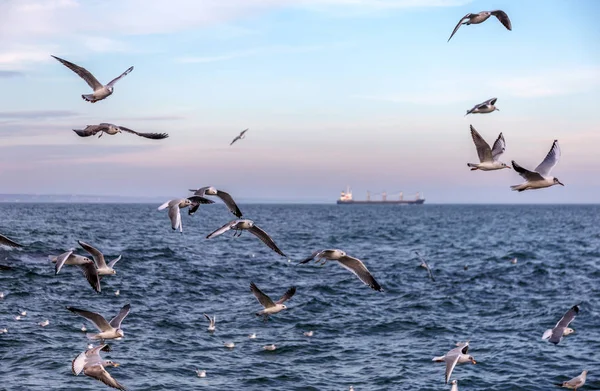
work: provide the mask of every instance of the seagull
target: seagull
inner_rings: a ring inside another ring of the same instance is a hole
[[[270,345],[263,346],[263,349],[268,351],[272,351],[276,350],[276,345],[272,344]]]
[[[93,339],[98,339],[102,340],[109,339],[120,339],[124,337],[124,333],[121,328],[121,324],[123,320],[128,314],[130,310],[130,304],[126,304],[114,318],[109,322],[101,315],[97,313],[79,309],[68,306],[65,308],[87,319],[93,323],[100,332],[101,333],[88,335],[88,338]]]
[[[202,378],[206,377],[206,370],[202,370],[196,369],[196,373],[198,377]]]
[[[269,315],[275,314],[288,308],[282,303],[288,300],[294,295],[296,291],[296,287],[293,286],[287,290],[283,296],[276,302],[274,302],[265,294],[252,282],[250,285],[250,289],[259,302],[265,309],[255,314],[258,316],[263,316],[265,321],[266,321]]]
[[[114,292],[115,296],[119,296],[120,294],[120,290],[117,290]]]
[[[538,189],[548,187],[559,184],[559,185],[564,186],[564,184],[560,182],[558,178],[549,175],[551,171],[558,162],[560,157],[560,149],[558,144],[558,140],[554,140],[553,145],[542,163],[536,167],[535,171],[530,171],[520,166],[513,159],[512,163],[513,167],[517,173],[518,173],[527,181],[519,185],[515,185],[511,186],[511,189],[521,192],[530,189]]]
[[[117,367],[121,364],[108,360],[103,360],[100,356],[100,351],[110,351],[108,345],[104,344],[89,349],[79,354],[72,362],[72,371],[75,376],[79,375],[82,370],[85,375],[100,381],[109,386],[121,390],[126,390],[126,388],[120,384],[106,371],[105,367],[114,366],[112,367]]]
[[[454,380],[450,383],[452,384],[451,391],[458,391],[457,380]]]
[[[256,339],[257,337],[256,333],[251,333],[253,334],[249,334],[248,337],[250,339]]]
[[[164,139],[168,137],[168,133],[145,133],[137,132],[131,129],[125,127],[112,124],[108,123],[101,123],[97,125],[88,125],[83,129],[73,129],[74,132],[81,137],[87,137],[97,135],[95,134],[100,133],[98,137],[99,139],[103,134],[114,135],[123,131],[129,133],[134,134],[141,137],[158,140],[159,139]]]
[[[8,331],[5,327],[4,329],[0,329],[0,334],[7,333]]]
[[[245,133],[250,129],[248,128],[244,130],[237,136],[236,136],[230,144],[230,146],[232,145],[238,140],[245,138]]]
[[[98,275],[113,275],[117,273],[115,269],[114,270],[114,265],[121,259],[121,255],[115,259],[111,261],[107,265],[103,254],[99,250],[92,246],[80,240],[78,240],[79,245],[86,251],[91,255],[95,262],[97,269]]]
[[[204,314],[205,318],[209,321],[209,325],[208,330],[210,332],[214,332],[215,330],[216,315],[215,317],[214,315],[212,319],[206,314]]]
[[[516,257],[512,259],[511,260],[511,264],[517,264],[517,260],[518,261]]]
[[[440,362],[446,362],[445,382],[447,385],[449,379],[456,364],[460,364],[470,362],[475,365],[476,363],[475,359],[471,355],[467,355],[469,344],[470,343],[466,342],[447,352],[446,355],[439,357],[434,357],[431,361]]]
[[[502,133],[500,133],[491,149],[489,145],[476,130],[472,125],[470,125],[471,133],[473,141],[476,147],[480,163],[467,163],[467,167],[471,167],[471,171],[477,170],[488,171],[506,168],[510,169],[510,166],[497,160],[505,151],[506,144]]]
[[[86,324],[82,324],[81,330],[82,332],[86,332],[87,330],[86,326],[84,325]]]
[[[226,342],[228,343],[224,343],[224,345],[226,348],[233,349],[235,346],[234,342]]]
[[[457,24],[448,40],[448,42],[457,31],[461,25],[479,24],[485,21],[492,15],[494,15],[508,30],[512,30],[511,22],[508,16],[504,11],[498,10],[492,11],[483,11],[475,14],[471,13],[466,14]]]
[[[315,259],[315,262],[324,265],[328,260],[337,261],[343,267],[355,274],[361,281],[376,291],[383,291],[383,289],[377,282],[363,263],[363,262],[356,258],[347,255],[344,251],[336,249],[328,249],[324,250],[318,250],[305,259],[299,262],[299,264],[303,264]]]
[[[182,224],[180,210],[191,205],[194,202],[209,204],[214,203],[214,201],[198,196],[192,196],[187,198],[170,200],[158,207],[159,211],[169,207],[168,215],[171,221],[173,231],[179,229],[182,233]]]
[[[27,315],[27,311],[21,311],[20,314],[21,316],[25,317]]]
[[[566,381],[562,383],[558,383],[557,385],[565,388],[577,390],[579,388],[583,387],[586,381],[586,377],[588,372],[587,370],[584,370],[580,375],[568,381]]]
[[[56,276],[64,265],[77,265],[83,272],[83,273],[91,287],[99,294],[101,291],[100,279],[96,265],[91,259],[73,253],[75,249],[72,249],[58,256],[49,256],[49,259],[54,263],[56,263],[55,270],[55,274]]]
[[[546,330],[543,334],[542,339],[547,339],[554,344],[558,344],[562,340],[564,336],[569,335],[575,331],[567,326],[574,320],[577,315],[579,311],[579,306],[575,305],[567,311],[564,315],[558,322],[553,329]]]
[[[0,245],[3,245],[16,248],[20,248],[24,247],[22,245],[18,243],[13,241],[5,236],[0,234]]]
[[[17,321],[21,320],[21,316],[19,315],[18,315],[13,318]]]
[[[283,256],[286,256],[277,246],[268,234],[256,225],[254,223],[252,220],[244,219],[237,219],[229,222],[213,232],[209,234],[206,238],[209,239],[220,235],[232,229],[235,230],[234,236],[241,236],[243,229],[248,231],[257,237],[262,241],[270,248],[277,253]]]
[[[2,292],[0,292],[0,299],[3,299],[5,296],[6,295]]]
[[[314,331],[311,330],[311,331],[304,332],[303,335],[307,337],[312,337],[314,335]]]
[[[130,73],[134,69],[133,65],[119,76],[111,81],[106,85],[102,85],[89,71],[70,62],[52,55],[53,59],[54,58],[70,69],[82,78],[94,91],[93,94],[81,95],[84,100],[93,103],[104,99],[112,94],[114,89],[114,84],[123,77]]]
[[[469,114],[484,113],[490,113],[494,111],[499,111],[499,110],[495,105],[497,98],[492,98],[490,99],[485,101],[479,104],[475,105],[472,109],[468,110],[465,116]]]
[[[349,389],[349,391],[355,391],[354,387],[353,386],[352,384]]]
[[[240,218],[242,217],[242,213],[233,199],[229,194],[223,191],[217,189],[211,186],[203,187],[196,190],[191,189],[188,191],[194,192],[194,195],[203,197],[208,196],[216,196],[220,198],[225,204],[228,208],[236,217]],[[200,204],[195,201],[189,209],[188,214],[193,215],[197,210]]]
[[[49,325],[50,321],[49,323],[49,320],[45,320],[43,321],[38,323],[41,327],[45,327]]]
[[[434,281],[435,281],[434,276],[433,278],[432,272],[430,267],[427,263],[422,257],[418,251],[415,251],[421,262],[420,267],[422,267],[426,269],[431,280]]]

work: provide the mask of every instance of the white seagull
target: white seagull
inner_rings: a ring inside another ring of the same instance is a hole
[[[196,369],[196,373],[198,377],[202,378],[206,377],[206,370],[202,370]]]
[[[38,323],[41,327],[45,327],[49,325],[50,321],[49,323],[49,320],[45,320],[43,321]]]
[[[3,245],[16,248],[20,248],[23,247],[22,245],[10,239],[5,236],[0,234],[0,245]]]
[[[535,171],[530,171],[520,166],[513,159],[512,164],[515,171],[527,181],[518,185],[511,186],[511,189],[519,192],[531,189],[539,189],[557,185],[565,186],[559,179],[550,175],[551,171],[558,162],[560,157],[560,149],[557,140],[554,140],[553,145],[542,163],[536,167]]]
[[[452,384],[451,391],[458,391],[457,380],[454,380],[450,383]]]
[[[588,371],[584,370],[580,375],[568,381],[564,381],[563,383],[558,383],[557,385],[561,387],[576,390],[581,387],[585,384]]]
[[[212,316],[214,317],[212,318],[206,314],[204,314],[205,318],[209,321],[208,331],[210,332],[214,332],[216,327],[215,325],[216,321],[216,316]]]
[[[114,135],[122,132],[122,131],[140,136],[145,138],[152,139],[164,139],[168,137],[168,133],[145,133],[137,132],[131,129],[125,127],[112,124],[108,123],[101,123],[97,125],[88,125],[83,129],[73,129],[74,132],[81,137],[87,137],[97,135],[95,134],[100,133],[98,138],[102,137],[103,134]]]
[[[121,259],[121,255],[111,261],[107,264],[102,253],[94,247],[80,240],[78,240],[79,245],[86,251],[91,255],[95,262],[97,269],[98,275],[113,275],[117,273],[114,267],[117,262]]]
[[[56,276],[64,265],[76,265],[81,269],[86,279],[90,285],[96,292],[100,293],[101,291],[100,279],[96,265],[91,259],[73,253],[75,249],[72,249],[58,256],[49,256],[49,259],[54,263],[56,263],[55,268],[55,274]]]
[[[307,337],[312,337],[314,335],[314,331],[310,330],[311,331],[307,331],[302,334]]]
[[[266,232],[256,225],[252,220],[244,219],[238,219],[231,221],[209,234],[206,238],[209,239],[220,235],[230,230],[235,229],[234,236],[241,236],[242,232],[246,230],[256,236],[275,252],[283,256],[286,256],[278,247],[270,236]]]
[[[123,77],[130,73],[134,69],[133,65],[119,76],[111,81],[106,85],[102,85],[89,71],[70,62],[52,55],[53,59],[54,58],[70,69],[78,75],[93,89],[93,93],[81,95],[84,100],[93,103],[104,99],[112,94],[114,89],[114,84]]]
[[[490,113],[494,111],[499,111],[499,110],[495,105],[497,98],[492,98],[490,99],[485,101],[479,104],[475,105],[472,109],[468,110],[465,116],[469,114],[484,113]]]
[[[232,145],[238,140],[245,138],[245,133],[250,129],[248,128],[244,130],[237,136],[236,136],[230,144],[230,146]]]
[[[475,144],[480,163],[467,163],[467,166],[471,168],[471,171],[477,170],[488,171],[506,168],[510,169],[510,166],[502,162],[498,161],[499,157],[504,153],[506,146],[504,138],[502,133],[500,133],[491,149],[489,145],[476,130],[472,125],[470,125],[471,133],[474,144]]]
[[[542,339],[547,339],[554,344],[558,344],[563,338],[565,336],[573,333],[575,331],[567,326],[574,320],[577,315],[579,311],[578,305],[575,305],[566,312],[563,316],[557,323],[553,329],[546,330],[543,334]]]
[[[72,371],[75,376],[79,375],[82,370],[85,375],[100,381],[109,386],[121,390],[126,390],[126,388],[120,384],[106,371],[105,367],[114,366],[112,367],[117,367],[121,364],[108,360],[101,360],[100,351],[111,351],[108,345],[104,344],[89,349],[79,354],[72,362]]]
[[[461,25],[479,24],[485,21],[493,14],[508,30],[512,30],[511,22],[508,16],[504,11],[500,10],[495,10],[493,11],[484,11],[477,13],[469,13],[464,16],[457,24],[448,40],[448,42],[457,31]]]
[[[429,278],[433,281],[435,281],[434,276],[433,278],[432,272],[430,267],[423,257],[422,257],[418,251],[415,251],[421,262],[422,263],[418,266],[425,268],[428,272]]]
[[[268,351],[272,351],[276,350],[276,345],[274,344],[270,344],[272,345],[267,345],[263,346],[263,349]]]
[[[447,352],[444,356],[438,357],[434,357],[431,361],[440,362],[446,362],[445,382],[447,385],[456,364],[460,364],[470,362],[475,365],[476,363],[475,359],[471,355],[467,355],[469,345],[468,341],[463,344],[461,344],[457,347]]]
[[[172,225],[172,229],[175,230],[179,229],[182,233],[182,223],[180,210],[189,206],[194,202],[205,203],[209,204],[214,202],[214,201],[198,196],[192,196],[187,198],[170,200],[158,207],[158,211],[168,208],[168,215],[170,219]]]
[[[294,295],[296,291],[296,287],[292,287],[288,289],[285,293],[277,302],[273,302],[272,299],[265,294],[252,282],[250,285],[250,289],[258,301],[265,309],[256,313],[257,316],[263,316],[265,321],[266,321],[269,315],[275,314],[288,308],[282,303],[288,300]]]
[[[121,324],[123,320],[128,314],[130,310],[130,304],[126,304],[114,318],[109,322],[101,315],[97,313],[79,309],[72,307],[65,307],[69,310],[87,319],[93,323],[100,332],[97,334],[88,334],[88,338],[93,339],[98,339],[102,340],[109,339],[120,339],[124,337],[124,333],[121,328]]]
[[[325,250],[318,250],[305,259],[299,262],[299,264],[303,264],[315,259],[315,262],[323,265],[328,261],[337,261],[342,266],[354,274],[365,284],[377,291],[383,291],[382,287],[376,281],[362,261],[356,258],[347,255],[344,251],[337,249],[327,249]]]
[[[211,186],[207,187],[203,187],[196,190],[191,189],[188,191],[194,192],[195,197],[196,196],[204,197],[209,196],[215,196],[220,198],[225,204],[228,208],[236,217],[240,218],[242,217],[242,213],[233,199],[228,193],[217,189]],[[189,215],[193,215],[197,210],[200,204],[197,202],[193,202],[191,207],[189,208],[188,213]]]
[[[248,337],[250,339],[255,339],[257,338],[257,334],[255,333],[251,333],[253,334],[249,334]]]

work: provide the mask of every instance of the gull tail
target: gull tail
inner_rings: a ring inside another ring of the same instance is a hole
[[[439,357],[435,357],[431,360],[433,361],[438,362],[442,362],[446,361],[443,359],[446,357],[442,356],[437,356]]]
[[[543,334],[542,339],[545,340],[550,338],[552,334],[553,330],[551,329],[546,330]]]
[[[160,206],[159,205],[158,210],[162,210],[168,207],[170,202],[171,201],[168,201],[166,202]]]
[[[476,164],[468,163],[467,162],[467,166],[471,168],[471,171],[478,170],[478,168]]]
[[[83,99],[89,102],[95,103],[95,98],[94,100],[93,94],[83,94],[85,95],[81,95]]]
[[[86,333],[86,337],[91,340],[95,340],[100,339],[98,336],[98,334],[90,333]]]
[[[521,186],[523,185],[513,185],[509,187],[512,189],[510,190],[517,191],[521,192],[527,189]]]

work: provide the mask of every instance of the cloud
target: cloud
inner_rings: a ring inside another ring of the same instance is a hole
[[[0,78],[11,78],[24,76],[24,73],[19,71],[15,71],[5,70],[7,71],[0,70]]]
[[[59,118],[79,116],[79,113],[73,111],[63,110],[30,110],[28,111],[8,111],[0,112],[0,119],[11,119],[15,120],[24,119],[38,119]]]
[[[181,115],[151,115],[149,116],[142,116],[122,117],[118,120],[131,121],[174,121],[183,120],[188,117]]]

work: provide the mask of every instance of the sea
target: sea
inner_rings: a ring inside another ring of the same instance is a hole
[[[444,382],[445,364],[431,361],[466,340],[477,364],[458,364],[452,374],[460,391],[544,391],[560,389],[555,385],[590,370],[584,390],[600,390],[600,205],[345,205],[239,204],[244,216],[266,231],[288,256],[279,256],[248,231],[236,238],[229,232],[209,240],[206,235],[235,218],[221,202],[203,206],[191,217],[182,209],[183,233],[172,231],[166,210],[158,211],[155,204],[108,204],[0,203],[0,232],[25,246],[21,249],[0,248],[0,277],[0,328],[8,331],[0,335],[0,390],[109,390],[108,386],[83,374],[73,376],[70,362],[90,343],[81,327],[95,331],[91,323],[65,308],[71,306],[99,313],[110,320],[128,302],[132,309],[122,324],[124,339],[107,341],[112,349],[102,357],[122,364],[107,371],[129,390],[350,390],[395,390],[428,391],[451,390]],[[102,251],[108,260],[121,256],[114,275],[102,277],[102,293],[94,292],[77,267],[66,265],[57,276],[48,257],[75,248],[78,254],[87,255],[76,240],[87,242]],[[362,260],[385,291],[375,292],[336,262],[297,264],[317,249],[338,248]],[[254,314],[262,308],[249,289],[251,281],[275,301],[292,285],[297,293],[286,303],[287,309],[264,320]],[[541,339],[545,330],[553,327],[567,310],[578,303],[581,311],[570,326],[576,331],[555,345]],[[418,251],[431,266],[435,282],[429,278],[414,251]],[[209,334],[204,314],[216,317],[216,332]],[[204,378],[197,377],[195,369],[207,371]],[[28,314],[20,320],[14,319],[21,310]],[[227,341],[236,343],[232,350],[223,346]],[[50,323],[45,328],[37,324],[47,319]],[[274,352],[262,349],[275,343]],[[312,338],[302,333],[313,330]]]

